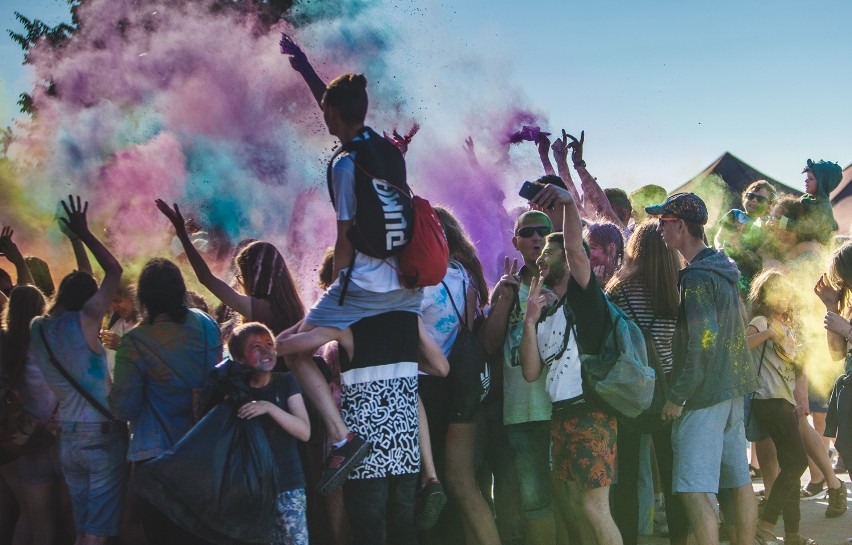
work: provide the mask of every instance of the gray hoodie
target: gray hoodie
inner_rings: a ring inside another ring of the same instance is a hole
[[[673,369],[669,400],[678,405],[684,405],[687,410],[704,408],[755,391],[758,385],[755,367],[747,343],[737,284],[740,274],[735,264],[722,252],[709,248],[699,252],[688,266],[680,272],[680,289],[681,299],[673,342]]]

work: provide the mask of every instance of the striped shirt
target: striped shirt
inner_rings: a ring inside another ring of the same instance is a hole
[[[660,361],[662,369],[668,374],[672,371],[672,342],[676,321],[676,316],[668,317],[657,316],[654,311],[649,294],[640,281],[636,279],[631,279],[620,283],[616,289],[610,294],[611,301],[617,305],[629,316],[634,320],[643,332],[649,332],[654,342]]]

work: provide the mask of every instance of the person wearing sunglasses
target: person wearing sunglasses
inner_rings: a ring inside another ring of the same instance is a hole
[[[756,250],[761,244],[763,232],[759,229],[755,229],[769,214],[777,194],[776,190],[767,180],[759,180],[750,184],[742,194],[742,209],[732,209],[719,220],[713,246],[720,250],[724,250],[726,254],[734,260],[741,272],[739,287],[741,293],[744,297],[748,292],[751,280],[761,269],[762,265]]]

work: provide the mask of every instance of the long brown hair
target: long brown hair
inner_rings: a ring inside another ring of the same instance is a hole
[[[447,239],[450,257],[462,264],[471,276],[478,295],[478,303],[481,309],[488,300],[488,286],[485,280],[482,265],[476,254],[475,248],[468,235],[457,219],[448,209],[441,206],[435,206],[434,209],[444,229]]]
[[[304,308],[289,270],[282,256],[272,244],[262,241],[255,241],[244,248],[235,258],[235,262],[238,278],[246,295],[267,301],[271,306],[272,323],[267,324],[276,335],[300,321],[304,315]]]
[[[834,288],[840,290],[840,303],[839,312],[844,318],[848,319],[852,318],[852,242],[845,244],[833,253],[831,259],[827,274],[828,281]]]
[[[624,264],[607,284],[606,291],[612,293],[621,283],[633,280],[639,282],[647,292],[655,314],[666,317],[676,317],[679,305],[678,276],[682,263],[680,256],[676,250],[667,248],[657,230],[658,221],[650,217],[636,227],[627,244]]]
[[[31,285],[19,285],[12,290],[3,315],[3,335],[0,339],[0,359],[3,367],[2,372],[12,385],[17,386],[21,379],[30,343],[30,323],[33,318],[44,314],[46,306],[45,298],[39,289]]]
[[[749,292],[749,314],[751,318],[761,316],[769,318],[775,313],[783,314],[792,298],[793,290],[779,269],[770,268],[762,271],[752,280]]]

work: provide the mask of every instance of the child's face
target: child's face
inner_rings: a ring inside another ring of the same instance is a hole
[[[806,176],[805,185],[806,193],[812,195],[816,195],[818,190],[818,182],[816,177],[811,170],[806,170]]]
[[[244,351],[243,363],[253,370],[267,372],[272,371],[276,363],[276,352],[274,339],[269,334],[251,334],[247,340]]]

